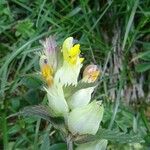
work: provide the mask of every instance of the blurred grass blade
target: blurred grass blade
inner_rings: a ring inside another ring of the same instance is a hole
[[[136,68],[135,68],[137,72],[142,72],[140,73],[150,70],[150,62],[146,62],[148,63],[144,63],[136,65]]]
[[[44,137],[43,142],[41,146],[40,150],[49,150],[50,148],[50,143],[49,134],[47,132]]]
[[[8,133],[7,127],[7,123],[5,111],[2,115],[1,113],[1,117],[0,120],[2,128],[3,136],[3,142],[4,150],[8,150],[8,135],[7,131]]]
[[[62,143],[57,143],[59,144],[55,144],[51,146],[50,146],[49,150],[66,150],[67,148],[66,144]]]
[[[122,50],[124,50],[128,36],[129,33],[132,25],[133,21],[136,11],[137,8],[139,3],[139,0],[135,0],[134,5],[132,8],[131,15],[130,16],[127,24],[125,33],[122,46]]]
[[[36,27],[40,26],[39,25],[39,21],[41,14],[42,11],[46,2],[46,0],[43,0],[43,2],[40,8],[40,9],[36,23]]]
[[[1,84],[1,95],[4,96],[5,86],[7,82],[7,76],[8,78],[7,72],[9,65],[13,60],[14,58],[15,60],[15,57],[21,53],[27,46],[31,44],[35,41],[50,33],[50,31],[48,32],[46,32],[35,37],[30,40],[23,45],[18,49],[15,51],[14,51],[9,55],[8,55],[6,60],[0,70]]]

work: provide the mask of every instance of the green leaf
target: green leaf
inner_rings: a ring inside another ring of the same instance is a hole
[[[35,32],[34,28],[33,30],[33,25],[34,25],[32,21],[30,19],[26,19],[22,21],[19,21],[16,27],[16,36],[20,36],[20,35],[24,38],[32,36]]]
[[[93,136],[94,135],[87,135],[79,137],[75,140],[76,142],[80,144],[83,143],[89,142],[102,139],[106,139],[113,142],[124,143],[132,143],[136,142],[137,143],[145,141],[137,134],[127,134],[123,132],[119,132],[118,130],[100,129],[97,133],[97,134]]]
[[[61,117],[54,118],[52,114],[51,113],[51,112],[47,106],[40,105],[36,105],[34,106],[30,106],[26,107],[21,111],[17,114],[19,115],[26,116],[33,116],[38,117],[44,119],[48,121],[56,128],[63,131],[64,132],[66,132],[66,129],[64,123],[64,119]]]
[[[43,142],[41,146],[40,150],[49,150],[50,144],[49,134],[47,132],[44,137]]]
[[[17,124],[13,125],[13,126],[9,128],[8,133],[10,135],[11,135],[15,134],[21,130],[20,126]]]
[[[27,100],[29,104],[31,104],[35,105],[39,103],[40,102],[39,93],[38,91],[33,89],[29,89],[25,94],[24,97],[26,100],[26,102]]]
[[[81,8],[79,7],[77,7],[71,11],[67,16],[68,17],[72,17],[81,11]]]
[[[40,76],[36,74],[32,74],[30,75],[24,76],[22,80],[21,79],[22,84],[29,88],[37,89],[38,88],[42,86],[42,80]]]
[[[50,146],[49,150],[67,150],[66,144],[62,143],[58,143],[60,144],[55,144],[51,146]]]
[[[70,86],[64,87],[64,93],[68,93],[65,95],[67,98],[72,95],[79,90],[84,89],[91,87],[97,86],[97,82],[92,83],[88,83],[82,82],[80,81],[77,86]]]
[[[131,60],[134,61],[138,59],[146,60],[146,61],[150,60],[150,51],[148,49],[147,51],[140,53],[135,57]]]
[[[139,72],[144,72],[149,70],[150,68],[150,62],[148,63],[138,64],[136,67],[136,71]]]
[[[139,4],[139,0],[135,0],[134,3],[133,7],[132,8],[132,9],[128,22],[126,26],[125,34],[123,39],[122,50],[124,50],[128,37],[129,33],[131,29],[132,23],[133,23],[136,12],[137,9]]]
[[[148,133],[144,138],[147,143],[147,145],[150,145],[150,133]]]

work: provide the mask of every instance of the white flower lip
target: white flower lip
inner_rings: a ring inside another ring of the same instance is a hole
[[[99,128],[100,123],[102,119],[104,110],[103,105],[100,106],[96,101],[94,101],[89,104],[88,105],[76,108],[71,111],[68,117],[68,125],[69,129],[72,133],[73,135],[78,134],[80,135],[85,134],[90,134],[95,135]]]
[[[75,108],[87,105],[90,101],[91,99],[91,95],[93,92],[95,87],[91,87],[83,89],[82,89],[76,92],[70,97],[68,101],[67,101],[69,106],[71,109],[75,109]]]

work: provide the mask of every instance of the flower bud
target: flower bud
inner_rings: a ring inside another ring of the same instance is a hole
[[[52,111],[54,116],[58,117],[59,116],[63,116],[65,117],[68,112],[69,111],[68,106],[64,97],[63,88],[62,90],[62,85],[59,84],[61,83],[57,83],[53,82],[55,83],[48,89],[45,88],[46,92],[47,90],[48,104],[49,106]]]
[[[47,58],[48,64],[53,67],[54,70],[56,70],[57,64],[57,57],[56,46],[57,48],[56,42],[52,36],[51,36],[47,38],[46,39],[45,41],[41,41],[42,44],[44,48],[43,50],[45,55]]]
[[[89,142],[84,144],[79,145],[76,149],[77,150],[106,150],[106,149],[108,142],[107,140],[103,139],[102,140],[98,140],[93,142]]]
[[[99,126],[103,116],[104,109],[102,105],[100,105],[100,102],[99,102],[94,101],[89,104],[88,105],[73,109],[70,113],[68,117],[68,125],[69,129],[72,133],[73,135],[78,134],[80,135],[85,134],[90,134],[95,135],[99,128]]]
[[[98,67],[96,66],[98,65],[88,65],[85,69],[83,73],[83,77],[82,81],[84,82],[91,83],[96,81],[100,73],[100,71]]]

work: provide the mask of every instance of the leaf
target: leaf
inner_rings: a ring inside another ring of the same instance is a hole
[[[148,50],[146,51],[138,54],[138,55],[131,60],[134,61],[138,59],[142,59],[147,61],[150,60],[150,51]]]
[[[118,130],[100,129],[97,133],[97,134],[93,136],[94,135],[87,135],[79,137],[75,140],[76,142],[80,144],[83,143],[89,142],[102,139],[106,139],[113,142],[124,143],[132,143],[137,142],[135,143],[143,142],[142,136],[141,138],[139,135],[135,134],[127,134],[123,132],[119,132]]]
[[[97,84],[97,82],[92,83],[88,83],[82,82],[80,81],[76,87],[74,88],[74,92],[78,91],[78,90],[87,88],[96,86]]]
[[[80,81],[77,86],[70,86],[64,87],[64,93],[68,93],[66,95],[67,98],[72,95],[79,90],[84,89],[91,87],[97,86],[97,82],[92,83],[88,83],[82,82]]]
[[[37,89],[38,88],[42,86],[42,82],[43,82],[41,78],[38,74],[32,74],[30,75],[24,76],[22,80],[21,79],[22,84],[29,88]]]
[[[72,17],[81,11],[81,8],[79,7],[77,7],[71,11],[67,16],[68,17]]]
[[[149,144],[150,146],[150,133],[148,133],[144,138],[148,146]]]
[[[43,142],[41,146],[40,150],[49,150],[50,144],[49,134],[47,132],[44,137]]]
[[[25,93],[24,97],[26,100],[26,102],[27,100],[29,104],[35,105],[39,103],[40,101],[39,94],[40,93],[36,91],[38,90],[30,89]]]
[[[58,143],[60,144],[55,144],[51,146],[50,146],[49,150],[67,150],[66,144],[62,143]]]
[[[148,63],[138,64],[136,67],[136,71],[139,72],[144,72],[149,70],[150,68],[150,62]]]
[[[133,7],[132,8],[132,9],[128,22],[126,26],[125,34],[123,39],[122,50],[124,50],[128,37],[129,33],[131,29],[132,23],[133,23],[136,12],[137,9],[139,4],[139,0],[135,0],[134,3]]]
[[[48,107],[46,106],[40,105],[36,105],[34,106],[30,106],[26,107],[21,111],[18,113],[19,115],[26,116],[34,116],[39,117],[48,121],[56,128],[62,130],[64,132],[66,132],[66,129],[64,125],[64,119],[61,117],[54,118],[51,113]]]
[[[16,36],[20,36],[20,35],[24,38],[32,36],[35,32],[34,27],[33,29],[33,25],[34,25],[32,21],[28,18],[29,19],[21,20],[23,21],[18,21],[18,24],[16,26],[16,34],[15,32]]]

